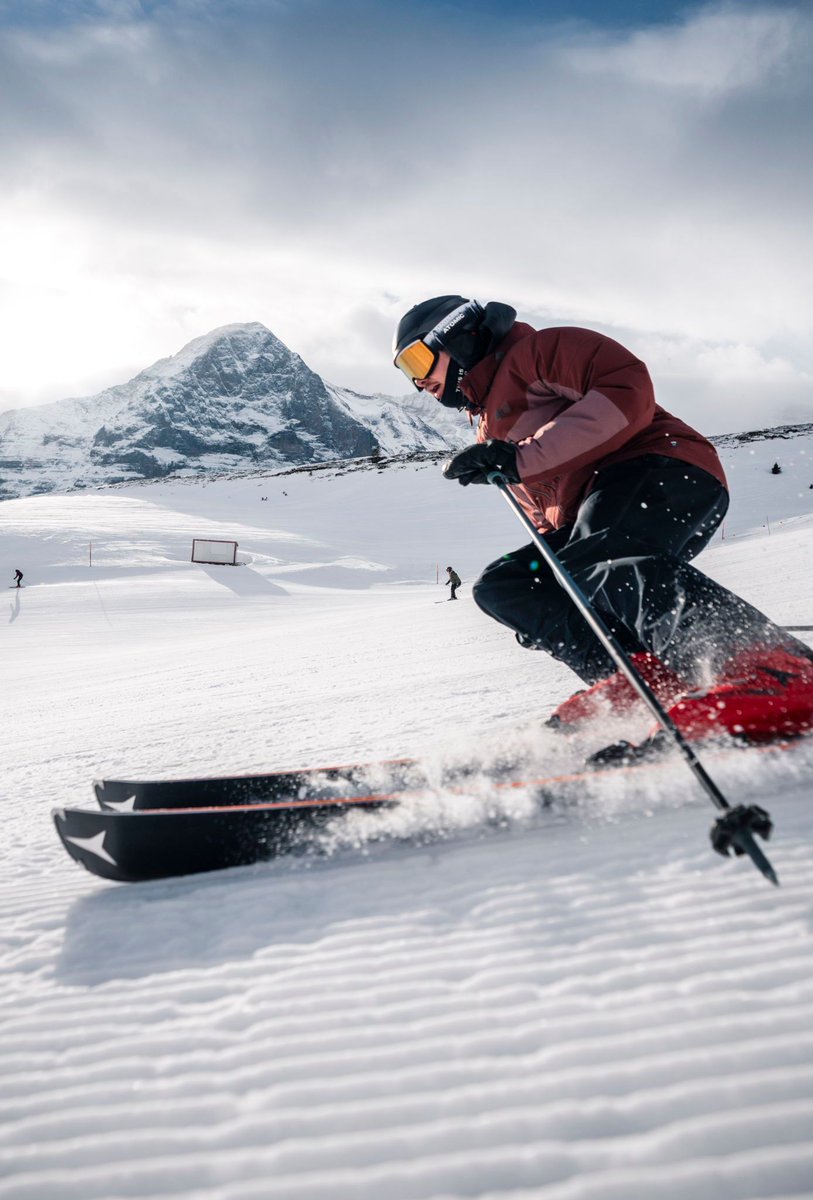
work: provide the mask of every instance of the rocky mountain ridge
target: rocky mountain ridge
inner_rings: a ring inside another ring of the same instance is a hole
[[[113,386],[94,396],[0,413],[0,498],[179,475],[197,476],[232,470],[263,469],[362,457],[449,449],[471,439],[467,423],[426,396],[366,396],[325,382],[262,324],[227,325],[189,343],[179,353],[150,366],[125,384]]]
[[[796,423],[737,433],[732,433],[712,436],[709,439],[718,449],[743,445],[751,442],[777,440],[792,440],[798,437],[813,434],[813,423]]]

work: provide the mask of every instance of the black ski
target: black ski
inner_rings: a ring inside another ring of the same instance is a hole
[[[394,801],[392,796],[371,794],[342,801],[301,801],[126,812],[55,809],[52,816],[60,838],[69,855],[95,875],[120,882],[137,882],[198,873],[254,863],[285,854],[307,851],[325,822],[350,807],[375,808]]]
[[[378,790],[396,791],[421,785],[426,780],[418,765],[410,759],[396,759],[377,762],[317,767],[250,775],[239,775],[163,780],[98,780],[94,782],[95,795],[101,808],[123,812],[156,809],[179,809],[193,807],[248,805],[298,799],[306,795],[308,799],[340,799],[359,792]]]

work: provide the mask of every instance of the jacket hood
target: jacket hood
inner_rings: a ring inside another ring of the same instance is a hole
[[[484,355],[490,355],[496,351],[511,329],[516,323],[516,310],[512,307],[500,302],[488,302],[484,309],[484,315],[481,325],[481,330],[488,335],[488,340],[484,345]]]

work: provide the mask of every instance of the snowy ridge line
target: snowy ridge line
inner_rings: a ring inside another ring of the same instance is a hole
[[[283,1018],[278,1029],[272,1017],[257,1018],[256,1025],[259,1031],[268,1036],[272,1034],[280,1046],[292,1044],[303,1061],[311,1062],[315,1054],[333,1045],[341,1055],[341,1038],[323,1032],[332,1014],[327,1010],[299,1023]],[[794,1027],[799,1026],[797,1007],[810,999],[799,958],[794,964],[791,958],[775,991],[777,1007]],[[606,1016],[594,1015],[588,1008],[566,1021],[545,1005],[546,1020],[554,1020],[564,1030],[580,1029],[604,1038],[607,1022],[618,1023],[623,1014],[613,1007]],[[747,963],[747,948],[744,944],[727,962],[728,978],[724,993],[729,1003],[735,1002],[745,994],[755,972]],[[3,1051],[3,1061],[10,1075],[15,1074],[15,1063],[21,1054],[31,1056],[32,1070],[39,1057],[53,1052],[54,1038],[25,1036],[24,1029],[20,1034],[20,1050]],[[443,1003],[438,1003],[441,1016],[433,1023],[404,1015],[405,1029],[416,1036],[432,1027],[439,1031],[435,1036],[442,1038],[453,1024],[454,1008],[444,1014]],[[488,972],[484,972],[484,993],[496,1003],[501,997],[520,1028],[533,1032],[534,1023],[526,1006],[508,1002],[500,988],[488,986]],[[663,1018],[684,1030],[701,1017],[676,1005],[667,1005],[662,1011]],[[114,1021],[112,1015],[107,1029],[102,1018],[99,1044],[106,1047],[102,1072],[116,1044]],[[377,1009],[365,1008],[357,1018],[348,1022],[348,1030],[357,1031],[362,1041],[374,1040],[372,1034],[365,1035],[364,1022],[375,1019]],[[512,960],[510,965],[523,980],[526,989],[548,981],[549,975],[541,976],[529,967],[523,972],[521,963]],[[662,973],[652,983],[653,1000],[669,993],[675,974]],[[581,955],[571,963],[574,969],[602,968],[602,955]],[[712,950],[707,954],[681,957],[680,964],[683,968],[708,966],[712,961]],[[475,1018],[462,1017],[458,1026],[461,1036],[476,1038],[481,1028]],[[201,1040],[207,1045],[220,1046],[240,1031],[227,1025],[224,1033]],[[347,1000],[356,981],[351,976],[340,981],[336,991],[337,1002]],[[724,1013],[717,1017],[718,1006],[709,998],[709,1021],[718,1033],[722,1031]],[[380,1003],[398,1009],[391,991],[376,987]],[[241,1046],[233,1049],[231,1061],[251,1063],[249,1050]],[[78,1053],[65,1056],[67,1060],[81,1062],[86,1069],[92,1068],[92,1055]],[[628,975],[625,970],[607,974],[607,981],[626,982]],[[643,1005],[639,999],[628,997],[630,1010],[641,1016]],[[398,1025],[393,1017],[392,1022],[375,1022],[382,1030],[396,1032]],[[802,998],[796,1003],[781,998],[795,989]],[[551,962],[551,971],[566,966],[564,959]],[[779,947],[787,953],[788,941],[781,938]],[[497,1039],[506,1044],[519,1037],[515,1037]],[[60,1067],[54,1072],[55,1079],[63,1075]],[[498,959],[494,955],[494,976],[498,968]],[[284,998],[279,1002],[283,1013],[286,1007]],[[70,1072],[65,1068],[65,1076],[70,1082]],[[406,985],[404,989],[408,997],[411,989]],[[632,1022],[623,1021],[624,1026],[632,1027]],[[74,1024],[68,1021],[66,1028],[70,1030]],[[77,1014],[76,1027],[82,1025]],[[302,982],[309,981],[306,973]],[[393,1052],[388,1051],[387,1062]]]
[[[440,1102],[435,1081],[427,1076],[406,1080],[411,1085],[402,1093],[387,1084],[385,1073],[359,1073],[348,1080],[343,1093],[335,1089],[320,1099],[317,1081],[296,1080],[289,1086],[263,1087],[264,1100],[282,1108],[268,1123],[268,1133],[281,1137],[323,1136],[339,1103],[345,1129],[354,1125],[366,1131],[421,1127],[442,1118],[464,1121],[469,1116],[533,1107],[544,1117],[560,1122],[562,1136],[577,1130],[587,1112],[624,1111],[635,1115],[636,1132],[685,1116],[702,1116],[736,1087],[737,1070],[714,1048],[708,1054],[639,1056],[626,1068],[620,1058],[588,1067],[579,1062],[572,1077],[567,1064],[551,1066],[550,1087],[543,1086],[530,1074],[517,1080],[517,1091],[498,1058],[482,1058],[470,1071],[460,1075],[449,1092],[449,1104]],[[790,1039],[774,1037],[767,1041],[750,1041],[745,1047],[744,1088],[737,1101],[742,1110],[761,1106],[772,1094],[809,1105],[809,1072],[794,1060]],[[217,1125],[223,1115],[218,1110],[219,1097],[228,1087],[224,1072],[222,1090],[216,1076],[214,1090],[202,1099],[196,1078],[158,1079],[154,1113],[146,1101],[134,1101],[134,1127],[148,1131],[162,1128],[165,1119],[181,1127],[187,1104],[205,1120]],[[111,1125],[108,1104],[118,1094],[113,1089],[82,1106],[24,1115],[9,1124],[7,1141],[10,1149],[34,1136],[56,1139],[93,1136],[98,1118],[103,1132]],[[250,1089],[259,1083],[257,1075],[240,1075],[241,1084]],[[258,1099],[248,1105],[247,1120],[261,1108]],[[674,1069],[683,1073],[680,1083],[671,1082]],[[60,1092],[65,1102],[71,1100],[71,1090]],[[803,1036],[800,1048],[804,1053],[809,1043]],[[237,1130],[242,1122],[235,1116],[231,1124]],[[789,1091],[782,1093],[783,1080],[788,1079]],[[776,1063],[764,1065],[775,1054]]]
[[[546,1142],[558,1136],[582,1137],[595,1122],[596,1111],[586,1113],[573,1105],[568,1118],[541,1111],[538,1107],[516,1104],[496,1111],[488,1121],[482,1120],[480,1152],[500,1147],[512,1138],[532,1144],[541,1140],[534,1122],[545,1116],[548,1122]],[[380,1134],[387,1154],[394,1158],[404,1151],[398,1144],[423,1139],[427,1151],[436,1153],[442,1143],[446,1153],[464,1149],[470,1139],[462,1119],[441,1117]],[[776,1107],[768,1119],[764,1104],[742,1105],[738,1135],[743,1135],[751,1123],[766,1119],[787,1123],[789,1136],[803,1136],[802,1123],[810,1111],[809,1100],[788,1100]],[[309,1166],[318,1169],[319,1160],[343,1151],[345,1160],[363,1167],[365,1146],[360,1135],[337,1134],[326,1139],[321,1153],[317,1153]],[[691,1128],[700,1133],[705,1122],[731,1124],[710,1108],[671,1120],[672,1126],[682,1126],[679,1136],[686,1136]],[[170,1128],[164,1135],[149,1131],[133,1131],[132,1151],[138,1152],[142,1138],[156,1137],[155,1153],[161,1158],[171,1153],[177,1142],[177,1132]],[[650,1132],[654,1123],[639,1104],[638,1111],[627,1105],[628,1140]],[[120,1132],[109,1141],[110,1158],[114,1161],[127,1161],[126,1134]],[[81,1136],[71,1135],[75,1142],[75,1168],[88,1164],[87,1147]],[[223,1148],[237,1148],[240,1144],[240,1132],[236,1129],[224,1131]],[[608,1115],[623,1108],[605,1102],[591,1107]],[[36,1147],[25,1147],[21,1160],[36,1160]],[[280,1135],[290,1143],[290,1153],[296,1154],[297,1136]],[[201,1145],[206,1141],[206,1129],[200,1129],[196,1136]],[[39,1165],[39,1170],[48,1170],[47,1159]],[[375,1131],[370,1129],[371,1141],[376,1141]]]
[[[543,968],[535,964],[531,974],[531,978],[538,979],[546,979],[549,977],[555,977],[556,972],[560,972],[565,965],[565,960],[558,960],[550,961],[549,956]],[[737,944],[737,954],[742,954],[747,960],[747,952],[749,941],[749,936],[757,929],[757,925],[754,924],[753,928],[741,936],[741,940]],[[305,983],[309,979],[315,979],[318,975],[318,970],[306,970],[306,964],[301,964],[300,969],[296,977],[297,979],[301,978]],[[715,941],[711,936],[707,942],[707,954],[703,956],[703,960],[707,960],[711,961],[715,955],[719,953],[719,947],[716,946]],[[397,990],[394,986],[389,986],[383,991],[377,992],[383,1002],[391,1001]],[[493,932],[487,939],[494,947],[499,946],[499,932]],[[596,960],[592,956],[584,961],[584,966],[589,967],[596,964]],[[689,962],[681,962],[675,966],[677,971],[684,971]],[[275,1006],[278,1007],[282,997],[279,994],[279,989],[275,989]],[[705,912],[701,910],[700,916],[701,920],[705,916],[706,921],[710,911],[706,908]],[[693,951],[692,955],[694,959],[699,959],[698,949],[693,947]],[[534,962],[534,955],[526,955],[524,959]],[[618,948],[615,943],[615,933],[614,936],[614,942],[610,943],[615,953]],[[652,989],[656,989],[657,981],[655,977],[651,982]],[[614,930],[625,914],[620,913],[619,922],[613,923]],[[353,978],[348,981],[348,991],[353,987]],[[391,971],[390,962],[386,961],[386,970]],[[783,940],[779,940],[779,949],[783,949]],[[571,955],[571,961],[573,965],[577,964],[575,963]],[[294,1000],[294,995],[291,991],[291,1000]],[[634,942],[630,942],[632,950],[634,946]],[[602,979],[602,987],[607,980]],[[405,980],[401,979],[402,989]],[[790,943],[793,944],[793,936],[791,936]],[[671,967],[669,973],[675,974]],[[760,973],[763,972],[763,968],[759,967]],[[796,972],[791,972],[792,978]],[[553,936],[555,931],[551,931]],[[341,994],[341,988],[338,993]],[[788,947],[784,947],[786,951]]]
[[[783,1180],[804,1189],[813,1161],[813,1151],[796,1144],[755,1148],[748,1140],[764,1120],[773,1125],[769,1113],[759,1112],[734,1131],[720,1114],[709,1116],[700,1128],[688,1120],[665,1130],[657,1145],[663,1165],[646,1161],[652,1156],[633,1139],[622,1139],[620,1145],[608,1146],[598,1139],[574,1140],[566,1152],[557,1141],[531,1138],[532,1117],[517,1132],[516,1139],[496,1147],[473,1148],[471,1133],[465,1146],[435,1153],[409,1137],[394,1137],[387,1147],[388,1166],[352,1161],[352,1149],[335,1168],[307,1160],[304,1146],[283,1144],[277,1149],[218,1147],[224,1168],[230,1177],[229,1194],[239,1200],[255,1197],[290,1197],[317,1200],[334,1195],[339,1200],[374,1200],[384,1194],[396,1200],[427,1200],[431,1197],[479,1194],[473,1189],[485,1179],[490,1193],[511,1187],[511,1200],[529,1186],[528,1196],[548,1200],[614,1195],[645,1198],[656,1194],[678,1200],[708,1184],[708,1168],[696,1148],[709,1146],[713,1138],[726,1155],[714,1168],[714,1180],[737,1188],[726,1195],[748,1195],[756,1180],[762,1194],[776,1195]],[[68,1168],[62,1176],[48,1169],[29,1173],[12,1192],[0,1182],[0,1194],[17,1199],[46,1194],[58,1200],[105,1200],[128,1194],[135,1182],[156,1198],[171,1194],[164,1191],[180,1177],[187,1195],[192,1187],[196,1200],[225,1195],[218,1184],[212,1185],[199,1151],[181,1155],[138,1157],[105,1167]],[[789,1106],[773,1111],[787,1119],[787,1136],[798,1136],[804,1117]],[[435,1131],[440,1139],[445,1131],[442,1125]],[[581,1178],[576,1186],[569,1181],[578,1174]],[[325,1149],[337,1151],[333,1142]]]
[[[516,1093],[502,1082],[482,1093],[472,1088],[461,1088],[450,1097],[452,1103],[440,1105],[435,1092],[410,1093],[402,1098],[380,1097],[346,1106],[344,1117],[369,1129],[390,1125],[396,1117],[404,1127],[417,1130],[443,1120],[453,1123],[490,1110],[504,1120],[507,1114],[532,1109],[538,1118],[553,1122],[561,1133],[578,1134],[598,1120],[621,1117],[639,1133],[653,1128],[664,1119],[700,1118],[706,1113],[720,1110],[721,1103],[729,1099],[735,1077],[724,1074],[718,1078],[699,1078],[675,1088],[648,1088],[623,1097],[611,1094],[589,1096],[586,1086],[582,1095],[567,1095],[553,1102],[547,1088],[521,1083]],[[92,1133],[122,1135],[104,1102],[50,1115],[23,1115],[8,1128],[8,1144],[24,1143],[56,1133],[65,1138],[91,1137]],[[182,1109],[178,1104],[179,1095],[167,1096],[152,1108],[147,1104],[133,1106],[131,1128],[142,1129],[182,1127],[192,1118],[201,1130],[219,1118],[223,1092],[209,1097],[185,1096]],[[754,1109],[774,1099],[809,1098],[809,1070],[789,1065],[780,1069],[745,1072],[738,1090],[742,1110]],[[269,1129],[276,1139],[320,1137],[336,1127],[333,1107],[316,1102],[304,1107],[289,1106],[275,1118]],[[72,1096],[64,1092],[62,1102],[67,1108]]]
[[[254,1033],[273,1041],[276,1061],[273,1067],[258,1068],[251,1060],[249,1046],[222,1053],[230,1038],[228,1029],[219,1036],[203,1039],[199,1047],[181,1040],[174,1055],[168,1038],[152,1034],[149,1049],[166,1070],[182,1054],[198,1067],[175,1078],[173,1086],[192,1080],[204,1066],[206,1054],[217,1054],[219,1071],[238,1071],[246,1084],[261,1075],[265,1087],[273,1087],[280,1096],[292,1094],[312,1077],[322,1054],[327,1068],[352,1065],[353,1069],[338,1072],[345,1080],[383,1080],[392,1072],[400,1073],[402,1086],[414,1086],[424,1080],[452,1053],[443,1040],[453,1038],[456,1058],[466,1054],[466,1076],[474,1075],[486,1063],[523,1050],[552,1071],[563,1070],[569,1061],[589,1048],[591,1070],[614,1069],[619,1039],[608,1028],[612,1021],[582,1014],[579,1019],[554,1021],[560,1044],[554,1049],[540,1050],[540,1037],[552,1019],[530,1018],[525,1009],[508,1008],[516,1029],[498,1036],[472,1019],[463,1019],[458,1032],[450,1021],[426,1028],[420,1023],[407,1025],[397,1051],[376,1049],[372,1031],[365,1039],[362,1027],[354,1023],[348,1027],[360,1041],[361,1053],[352,1057],[338,1043],[338,1036],[277,1036],[260,1021]],[[727,1028],[725,1013],[714,1014],[706,1023],[701,1012],[674,1019],[664,1016],[664,1038],[659,1038],[656,1031],[640,1031],[630,1022],[621,1025],[633,1049],[629,1061],[639,1065],[675,1057],[686,1063],[703,1047],[714,1047]],[[811,1038],[800,1015],[801,1005],[780,1006],[779,1012],[788,1025],[779,1033],[772,1030],[769,1014],[750,1024],[746,1015],[732,1023],[732,1030],[755,1046],[782,1048],[794,1034],[800,1048],[809,1047]],[[125,1065],[131,1048],[126,1045],[111,1055],[116,1043],[112,1031],[108,1040],[99,1039],[106,1052],[103,1076],[94,1074],[95,1059],[85,1055],[72,1056],[73,1067],[88,1072],[90,1082],[103,1080],[113,1064]],[[397,1029],[384,1024],[380,1032],[397,1034]],[[495,1085],[503,1063],[495,1063]],[[45,1053],[34,1046],[25,1052]],[[59,1081],[64,1073],[57,1070],[54,1080]],[[693,1038],[688,1051],[686,1037]],[[733,971],[735,979],[744,973]]]
[[[756,441],[789,440],[813,435],[813,423],[794,423],[757,430],[717,435],[712,435],[709,439],[714,445],[721,448],[740,447]]]
[[[639,1128],[643,1126],[644,1128],[648,1127],[649,1118],[655,1114],[650,1114],[648,1106],[652,1101],[658,1099],[657,1094],[649,1093],[645,1100],[636,1098],[632,1102],[628,1101],[623,1108],[631,1108],[637,1102],[638,1109],[642,1109],[645,1120],[639,1124]],[[77,1137],[76,1123],[77,1117],[76,1113],[66,1117],[64,1121],[64,1128],[65,1136]],[[578,1104],[574,1104],[572,1111],[572,1120],[584,1120],[583,1107],[583,1103],[579,1102]],[[35,1123],[33,1127],[28,1122],[24,1122],[24,1127],[19,1130],[20,1135],[27,1135],[36,1131],[37,1127]],[[426,1109],[422,1109],[420,1105],[416,1101],[415,1111],[417,1116],[421,1110],[426,1118]],[[556,1105],[549,1101],[548,1104],[543,1104],[541,1109],[555,1109]],[[718,1079],[712,1083],[712,1091],[715,1086],[719,1088],[722,1086],[722,1081]],[[612,1100],[602,1098],[604,1105],[613,1104]],[[601,1104],[598,1100],[594,1100],[594,1108],[600,1108]],[[556,1118],[555,1112],[549,1112],[548,1116]],[[555,1083],[555,1072],[552,1081],[552,1087]],[[697,1116],[697,1112],[693,1112],[692,1116]],[[429,1108],[432,1108],[432,1103],[429,1102]],[[754,1097],[758,1093],[754,1091]],[[703,1104],[699,1107],[703,1110]],[[115,1145],[109,1148],[115,1149]]]
[[[296,465],[270,466],[255,465],[241,469],[189,471],[168,476],[166,482],[177,487],[200,487],[202,483],[241,481],[260,481],[292,476],[322,474],[332,476],[360,471],[374,470],[378,472],[414,464],[442,463],[449,456],[450,448],[438,450],[412,450],[315,461]],[[94,491],[102,492],[134,488],[134,489],[155,487],[156,480],[134,478],[94,485]],[[68,493],[81,493],[85,488],[67,488]]]
[[[601,967],[601,955],[554,957],[552,951],[559,927],[552,923],[547,939],[525,955],[509,954],[511,984],[500,983],[500,941],[505,935],[501,924],[486,939],[475,941],[483,966],[478,982],[486,999],[519,1015],[530,1007],[552,1019],[568,1019],[576,1024],[591,1013],[586,1000],[574,1015],[570,987],[538,998],[538,986],[551,983],[569,962],[582,968]],[[397,972],[398,955],[385,957],[386,968],[392,970],[398,983],[371,985],[372,999],[354,1008],[347,1027],[362,1029],[370,1019],[383,1028],[389,1023],[418,1028],[433,1014],[442,1027],[459,1017],[463,1028],[470,1022],[459,1015],[455,988],[446,980],[430,988],[420,975],[411,985]],[[299,983],[311,985],[319,973],[305,961],[290,959],[279,965],[290,977],[289,985],[273,987],[273,1004],[251,997],[250,1016],[243,1023],[251,1027],[263,1019],[274,1023],[265,1031],[279,1037],[302,1038],[303,1044],[329,1024],[336,1009],[332,998],[297,1004]],[[801,905],[797,915],[778,940],[788,959],[770,993],[773,1004],[793,1007],[810,999],[811,987],[800,965],[804,954],[792,952],[797,945],[795,926],[805,913]],[[50,1054],[62,1035],[38,1030],[34,1018],[9,1018],[9,1032],[18,1040],[2,1046],[2,1060],[9,1068],[24,1046],[24,1054]],[[149,1001],[150,991],[133,988],[133,1012],[142,1013],[146,1025],[174,1016],[176,1005],[195,1004],[186,995],[187,989],[174,986],[171,1001],[158,1010]],[[667,1013],[691,1014],[693,1002],[673,996],[674,971],[653,978],[645,994]],[[720,982],[720,997],[714,994],[703,1001],[703,1011],[712,1016],[747,997],[748,986],[733,972]],[[594,1021],[625,1019],[636,1022],[645,1010],[645,1001],[626,992],[623,999],[604,1000]],[[622,937],[626,919],[619,913],[603,938],[604,954],[632,954],[636,945],[631,936]],[[751,940],[769,927],[769,922],[755,919],[738,932],[726,962],[736,953],[741,961],[747,961]],[[675,970],[712,962],[719,940],[710,935],[689,957],[682,957]],[[353,974],[331,979],[337,1002],[344,1003],[352,996],[358,980]],[[106,1032],[116,1041],[116,1003],[99,1006],[100,1035]],[[243,971],[242,984],[250,990],[263,975],[262,967]],[[66,1028],[82,1024],[82,1008],[66,1009]],[[420,932],[415,929],[410,939],[404,930],[399,933],[406,950],[420,942]],[[708,921],[711,907],[690,909],[691,919]],[[669,926],[659,921],[654,928],[658,934],[669,934]],[[547,960],[544,969],[537,964],[537,956],[544,952]],[[86,1052],[79,1049],[66,1052],[69,1058]],[[226,1026],[235,1033],[240,1022]],[[602,976],[599,992],[606,981]]]

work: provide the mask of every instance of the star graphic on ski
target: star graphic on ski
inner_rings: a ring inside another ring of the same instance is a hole
[[[104,843],[107,831],[103,830],[96,835],[89,837],[68,836],[66,839],[75,845],[80,849],[95,855],[113,866],[117,865],[116,861],[105,848]]]

